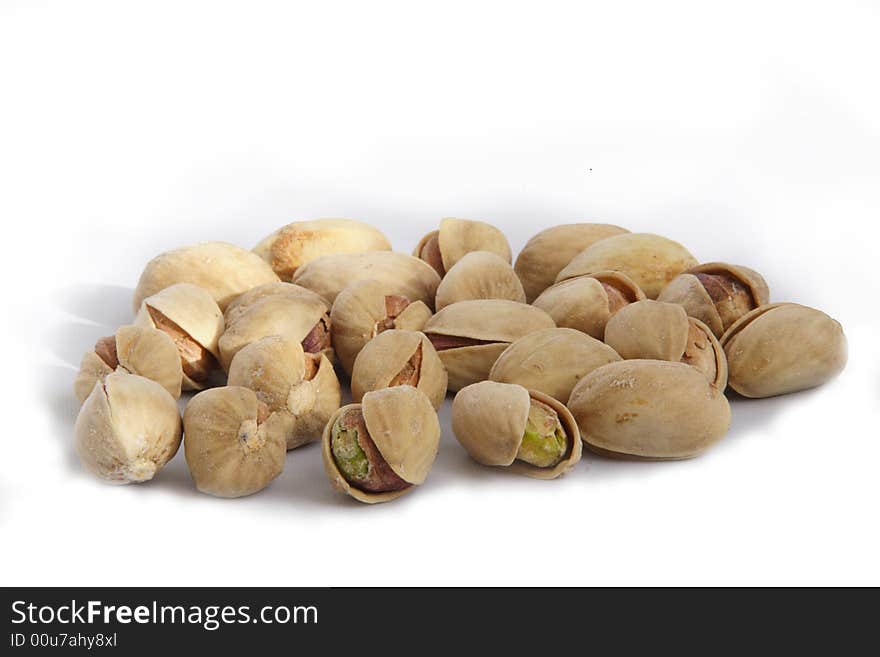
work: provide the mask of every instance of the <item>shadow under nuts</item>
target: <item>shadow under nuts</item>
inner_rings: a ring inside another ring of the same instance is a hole
[[[521,283],[509,263],[495,254],[481,251],[475,251],[465,255],[447,272],[437,289],[435,307],[437,311],[455,302],[476,299],[505,299],[525,303],[526,299]]]
[[[424,236],[415,247],[413,255],[429,264],[441,278],[466,254],[475,251],[482,251],[496,254],[509,264],[512,256],[507,239],[499,229],[485,222],[454,218],[445,218],[441,222],[438,230],[433,231]]]
[[[520,385],[484,381],[467,386],[456,394],[452,407],[452,428],[458,440],[474,460],[485,465],[505,467],[516,473],[543,479],[555,478],[571,469],[581,458],[581,442],[577,426],[570,413],[562,403],[540,392],[528,390]]]

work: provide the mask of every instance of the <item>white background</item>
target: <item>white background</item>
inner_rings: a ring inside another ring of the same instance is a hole
[[[878,512],[880,361],[878,326],[880,182],[880,94],[877,81],[879,14],[876,2],[709,3],[319,2],[303,3],[0,1],[0,223],[3,227],[2,428],[0,459],[0,583],[9,585],[674,584],[880,584]],[[534,232],[560,222],[597,220],[664,234],[685,243],[699,259],[744,263],[765,273],[774,297],[820,307],[842,322],[850,340],[850,364],[840,379],[821,389],[777,399],[734,403],[732,428],[724,441],[700,458],[680,463],[620,463],[587,456],[574,472],[552,483],[518,478],[472,464],[451,435],[447,402],[440,454],[426,485],[396,502],[368,508],[333,492],[325,477],[316,445],[289,453],[285,473],[262,493],[236,501],[214,499],[194,491],[181,453],[151,483],[110,487],[83,472],[72,449],[73,377],[82,352],[130,318],[130,294],[145,261],[160,251],[201,240],[224,239],[249,247],[287,221],[327,216],[355,217],[382,227],[398,250],[407,251],[444,216],[479,218],[504,228],[516,252]]]

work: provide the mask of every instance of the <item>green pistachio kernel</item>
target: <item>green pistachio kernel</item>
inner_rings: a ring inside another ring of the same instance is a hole
[[[342,427],[342,420],[333,425],[331,440],[331,450],[337,465],[348,481],[354,481],[366,479],[369,471],[369,462],[365,453],[358,443],[358,432],[356,427]]]
[[[561,461],[567,451],[567,437],[556,412],[547,405],[532,398],[523,439],[517,454],[517,459],[542,468],[554,466]]]

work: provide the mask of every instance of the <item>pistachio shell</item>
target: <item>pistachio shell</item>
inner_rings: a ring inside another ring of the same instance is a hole
[[[271,267],[256,254],[226,242],[206,242],[162,253],[147,264],[141,276],[134,294],[133,307],[136,312],[144,299],[176,283],[189,283],[199,286],[209,292],[222,310],[239,294],[257,285],[278,280]]]
[[[462,300],[497,299],[505,299],[525,303],[526,299],[521,283],[509,263],[495,254],[483,251],[474,251],[464,255],[446,274],[437,288],[435,307],[438,311],[451,304]]]
[[[253,391],[243,387],[232,386],[207,390],[194,396],[184,411],[184,450],[187,464],[197,488],[202,492],[221,497],[239,497],[256,493],[264,488],[281,473],[284,465],[286,448],[283,432],[275,425],[279,415],[267,411]]]
[[[441,220],[439,230],[430,232],[422,238],[414,250],[413,255],[419,258],[425,245],[432,237],[437,236],[442,265],[442,272],[438,272],[441,276],[447,272],[466,254],[475,251],[482,251],[496,254],[509,264],[512,256],[507,239],[499,229],[485,222],[454,218],[445,218]]]
[[[696,369],[686,364],[655,360],[624,360],[597,368],[583,378],[574,388],[568,406],[577,422],[586,445],[599,452],[619,456],[652,459],[680,459],[695,456],[722,438],[730,424],[730,409],[725,396]]]
[[[560,225],[543,230],[532,237],[526,244],[517,257],[514,268],[522,283],[528,302],[532,303],[542,292],[554,283],[559,272],[579,253],[601,239],[628,232],[627,230],[614,225],[595,223],[577,223]]]
[[[830,380],[842,371],[847,361],[847,342],[840,324],[821,311],[794,303],[781,303],[761,306],[744,316],[730,327],[722,337],[721,344],[727,354],[730,386],[741,395],[748,397],[768,397],[816,387]]]
[[[362,222],[348,219],[320,219],[290,223],[277,230],[263,240],[252,250],[270,264],[277,275],[288,281],[301,265],[324,255],[358,253],[372,251],[391,251],[391,245],[383,233],[374,227]]]
[[[418,379],[415,387],[427,396],[435,409],[439,408],[445,398],[447,387],[447,373],[436,351],[428,339],[421,332],[398,330],[389,330],[379,334],[365,345],[355,361],[351,381],[352,398],[355,403],[360,402],[365,393],[391,386],[392,381],[407,367],[409,361],[420,348],[420,358],[417,369]]]
[[[286,282],[272,282],[255,287],[243,293],[237,297],[229,304],[224,312],[224,318],[227,325],[233,323],[241,316],[247,313],[252,306],[257,304],[267,297],[274,296],[305,298],[314,303],[322,303],[329,309],[331,304],[317,294],[301,286]]]
[[[646,233],[627,233],[606,238],[595,243],[577,255],[559,273],[556,280],[558,282],[579,276],[607,270],[619,271],[630,277],[644,292],[648,298],[655,299],[666,285],[676,276],[685,270],[698,264],[697,260],[679,243],[658,235]]]
[[[177,452],[181,437],[181,421],[176,401],[161,385],[146,378],[122,372],[108,373],[102,382],[96,384],[82,406],[75,424],[75,442],[76,450],[84,466],[95,475],[112,483],[119,484],[148,481]]]
[[[528,390],[521,385],[483,381],[465,387],[456,394],[452,407],[452,426],[455,436],[472,458],[481,464],[505,467],[516,473],[542,479],[556,478],[571,469],[581,458],[581,448],[579,431],[572,416],[562,403],[538,391]],[[558,415],[569,442],[565,457],[553,467],[542,468],[516,459],[525,432],[531,399],[535,399],[551,407]]]
[[[293,282],[312,290],[326,299],[332,304],[340,292],[354,281],[372,279],[386,285],[397,294],[412,300],[420,300],[432,308],[440,278],[430,265],[416,258],[402,253],[381,251],[358,254],[322,256],[299,268],[293,278]]]
[[[569,399],[572,389],[581,378],[594,369],[608,363],[620,360],[620,356],[609,346],[579,331],[566,328],[550,328],[531,333],[510,344],[495,362],[489,374],[489,380],[519,385],[533,391],[539,391],[556,399],[564,404]]]

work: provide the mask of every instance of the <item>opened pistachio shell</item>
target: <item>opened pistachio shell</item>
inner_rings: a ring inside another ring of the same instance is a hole
[[[556,399],[564,404],[569,399],[572,389],[580,379],[594,369],[608,363],[620,360],[620,356],[611,347],[579,331],[566,328],[550,328],[531,333],[511,343],[495,362],[489,374],[489,380],[520,385],[530,390],[539,391]]]
[[[646,233],[626,233],[598,241],[577,255],[560,272],[557,277],[557,282],[583,275],[609,270],[619,271],[630,277],[644,292],[648,298],[655,299],[666,285],[680,273],[698,264],[697,260],[679,243],[658,235]]]
[[[722,263],[706,263],[692,268],[673,279],[660,293],[657,300],[680,304],[690,316],[700,320],[710,328],[716,337],[720,338],[724,331],[745,314],[756,308],[769,302],[769,289],[765,280],[760,274],[746,267]]]
[[[435,409],[439,408],[445,398],[447,387],[447,372],[433,346],[421,331],[388,330],[379,334],[364,346],[355,361],[351,379],[352,401],[359,402],[367,392],[397,385],[412,385],[428,397]]]
[[[339,490],[362,502],[375,503],[393,500],[408,492],[425,481],[438,451],[441,429],[435,410],[426,396],[412,386],[398,386],[365,393],[361,404],[346,405],[337,411],[326,425],[322,440],[322,456],[325,470],[333,485]],[[380,492],[364,491],[349,483],[338,467],[331,448],[331,435],[337,419],[349,410],[361,410],[369,436],[386,464],[400,478],[410,486],[397,490]]]
[[[343,289],[355,281],[371,279],[386,285],[397,294],[412,300],[419,300],[432,307],[440,278],[430,265],[412,256],[395,252],[378,251],[369,253],[323,256],[311,261],[297,270],[292,282],[312,290],[326,299],[332,304]]]
[[[255,286],[279,280],[271,268],[263,259],[250,251],[225,242],[206,242],[162,253],[147,264],[141,276],[134,294],[133,307],[136,312],[144,299],[176,283],[190,283],[198,286],[209,292],[222,310],[238,295]]]
[[[241,316],[247,313],[252,306],[257,304],[269,296],[277,296],[305,298],[314,303],[323,303],[328,309],[331,305],[319,295],[301,286],[286,282],[277,281],[255,287],[238,296],[229,304],[224,312],[224,318],[227,325],[233,323]]]
[[[624,360],[601,367],[586,375],[574,388],[568,406],[578,424],[585,444],[595,451],[615,456],[662,460],[688,458],[698,454],[722,438],[730,424],[730,409],[725,396],[696,369],[683,363],[654,360]]]
[[[561,402],[538,391],[528,390],[520,385],[483,381],[465,387],[456,394],[452,406],[452,426],[455,436],[473,459],[482,464],[509,468],[512,472],[542,479],[556,478],[571,469],[581,458],[581,441],[578,429],[573,417]],[[545,405],[554,411],[565,437],[565,443],[559,453],[557,462],[549,466],[541,467],[523,460],[522,446],[533,400]]]
[[[465,254],[475,251],[482,251],[496,254],[509,264],[512,257],[509,244],[503,233],[497,228],[485,222],[454,218],[446,218],[441,221],[439,229],[429,233],[422,238],[414,250],[413,255],[429,263],[442,278]]]
[[[203,391],[192,398],[184,411],[184,450],[187,464],[198,491],[221,497],[231,498],[249,495],[264,489],[283,470],[286,450],[284,435],[277,425],[278,414],[270,413],[253,391],[242,387],[230,386]]]
[[[555,226],[542,231],[532,237],[523,248],[516,260],[514,268],[522,283],[528,302],[532,303],[544,290],[553,285],[559,272],[579,253],[601,239],[629,232],[625,229],[614,225],[595,223],[574,223]]]
[[[95,475],[110,482],[119,484],[143,482],[153,478],[156,472],[173,457],[179,446],[181,435],[181,419],[176,401],[161,385],[143,377],[122,372],[113,372],[96,384],[82,406],[75,423],[75,440],[76,450],[84,466]]]
[[[481,251],[475,251],[466,254],[447,272],[437,289],[435,307],[437,311],[457,301],[485,299],[505,299],[525,303],[526,299],[522,285],[508,261],[492,253]]]
[[[793,303],[782,303],[763,306],[752,311],[733,324],[722,337],[721,344],[727,354],[730,387],[743,396],[756,398],[774,396],[816,387],[830,380],[842,371],[847,361],[847,341],[840,323],[819,310]]]
[[[688,316],[683,308],[676,304],[650,300],[641,300],[623,308],[607,323],[604,341],[625,359],[652,359],[688,363],[704,373],[708,381],[723,391],[727,384],[728,373],[726,356],[717,339],[703,322]]]
[[[578,277],[559,282],[546,289],[534,300],[533,305],[546,311],[553,319],[557,326],[579,330],[599,340],[603,339],[605,326],[611,316],[627,304],[645,298],[644,292],[627,276],[619,272],[607,271]]]
[[[486,379],[493,364],[510,343],[535,331],[555,326],[552,319],[543,310],[524,304],[507,300],[465,300],[445,307],[426,323],[424,331],[436,349],[447,371],[449,379],[448,390],[456,391],[472,383]]]
[[[260,401],[266,404],[270,411],[279,415],[277,421],[283,432],[288,450],[320,439],[325,424],[341,404],[340,386],[332,365],[323,354],[314,355],[305,353],[300,342],[282,336],[274,335],[250,343],[235,354],[229,369],[228,385],[247,387],[254,391]]]
[[[289,280],[299,267],[308,262],[324,255],[358,253],[372,251],[390,251],[392,246],[381,231],[363,222],[347,219],[319,219],[317,220],[295,222],[284,226],[262,240],[253,250],[270,265],[277,275],[283,279]]]

